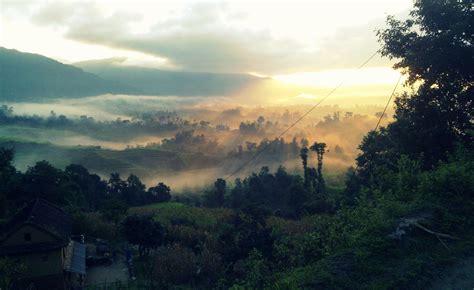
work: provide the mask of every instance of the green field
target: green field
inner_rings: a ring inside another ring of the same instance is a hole
[[[164,203],[160,203],[137,207],[133,207],[129,209],[128,214],[135,214],[139,215],[148,214],[152,214],[155,220],[164,225],[169,225],[175,223],[191,224],[199,228],[211,229],[216,226],[221,222],[226,220],[233,212],[231,209],[221,208],[203,208],[190,206],[179,202],[168,202]]]

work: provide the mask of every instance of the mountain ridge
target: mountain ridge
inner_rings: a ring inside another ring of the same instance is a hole
[[[0,99],[6,101],[36,101],[63,97],[68,98],[91,96],[110,93],[111,94],[140,94],[141,91],[131,86],[116,81],[104,79],[92,73],[85,71],[78,67],[62,63],[53,59],[37,54],[21,52],[17,50],[0,47]]]
[[[158,95],[162,96],[166,95],[181,96],[215,96],[230,95],[237,92],[246,86],[252,85],[264,79],[249,74],[237,73],[194,72],[188,71],[166,70],[154,68],[135,66],[127,66],[119,64],[125,59],[121,58],[106,58],[108,59],[91,60],[74,63],[74,65],[103,78],[114,80],[125,83],[137,88],[147,95]]]

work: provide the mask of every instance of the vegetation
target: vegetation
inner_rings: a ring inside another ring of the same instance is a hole
[[[201,197],[192,199],[172,195],[170,187],[162,183],[147,189],[137,176],[131,174],[125,181],[115,172],[107,182],[80,165],[71,165],[60,171],[45,161],[37,163],[24,172],[18,172],[12,164],[14,152],[6,149],[0,149],[0,218],[8,218],[29,198],[43,198],[63,206],[74,214],[76,232],[117,241],[125,241],[137,247],[138,280],[149,289],[426,289],[441,270],[472,254],[474,247],[474,222],[471,217],[474,207],[474,144],[472,88],[473,79],[472,48],[472,9],[470,1],[439,1],[417,0],[408,20],[401,22],[389,16],[387,29],[378,32],[384,55],[399,60],[395,66],[408,75],[407,84],[412,86],[412,92],[403,94],[396,99],[395,119],[387,126],[368,133],[361,144],[356,168],[347,170],[344,188],[334,187],[328,182],[323,169],[327,145],[319,142],[310,145],[307,141],[286,143],[277,139],[270,146],[281,146],[277,154],[289,152],[301,158],[303,176],[291,174],[281,165],[274,173],[267,167],[242,179],[229,180],[219,179]],[[240,129],[249,135],[258,133],[264,125],[263,119],[252,124],[242,123]],[[191,139],[193,134],[183,133],[170,142],[179,143],[180,138]],[[338,122],[339,116],[333,116],[317,126]],[[255,152],[257,145],[248,143],[247,152]]]

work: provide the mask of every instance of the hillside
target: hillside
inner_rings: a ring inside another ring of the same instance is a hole
[[[87,61],[76,63],[74,65],[103,78],[117,81],[137,88],[145,94],[150,95],[197,96],[218,96],[229,95],[238,91],[244,87],[260,82],[265,79],[246,74],[217,73],[162,70],[150,68],[127,66],[120,65],[120,61],[115,58],[109,59]]]
[[[48,98],[92,96],[109,93],[136,94],[140,91],[133,88],[116,82],[103,79],[91,73],[85,72],[81,69],[73,66],[64,64],[49,58],[36,54],[25,53],[15,50],[0,47],[0,100],[15,101],[36,101]]]
[[[46,160],[55,166],[63,168],[72,163],[80,164],[103,176],[107,176],[112,172],[118,172],[126,176],[132,172],[147,180],[153,179],[156,175],[173,174],[181,173],[186,171],[210,169],[219,165],[224,161],[222,158],[201,154],[185,153],[178,153],[171,151],[155,149],[139,148],[120,150],[115,150],[105,149],[98,146],[61,146],[49,143],[38,143],[21,139],[14,140],[6,138],[0,138],[0,148],[14,148],[16,153],[15,160],[15,165],[22,170],[27,170],[28,166],[34,163],[42,160]]]

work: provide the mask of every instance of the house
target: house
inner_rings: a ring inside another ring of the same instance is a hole
[[[0,256],[5,256],[24,265],[25,269],[24,278],[16,288],[23,289],[27,287],[33,289],[46,289],[50,290],[59,289],[74,289],[82,287],[85,276],[85,247],[83,243],[71,240],[71,233],[72,223],[71,216],[60,208],[42,199],[37,199],[30,202],[16,214],[8,224],[6,232],[0,239]]]

